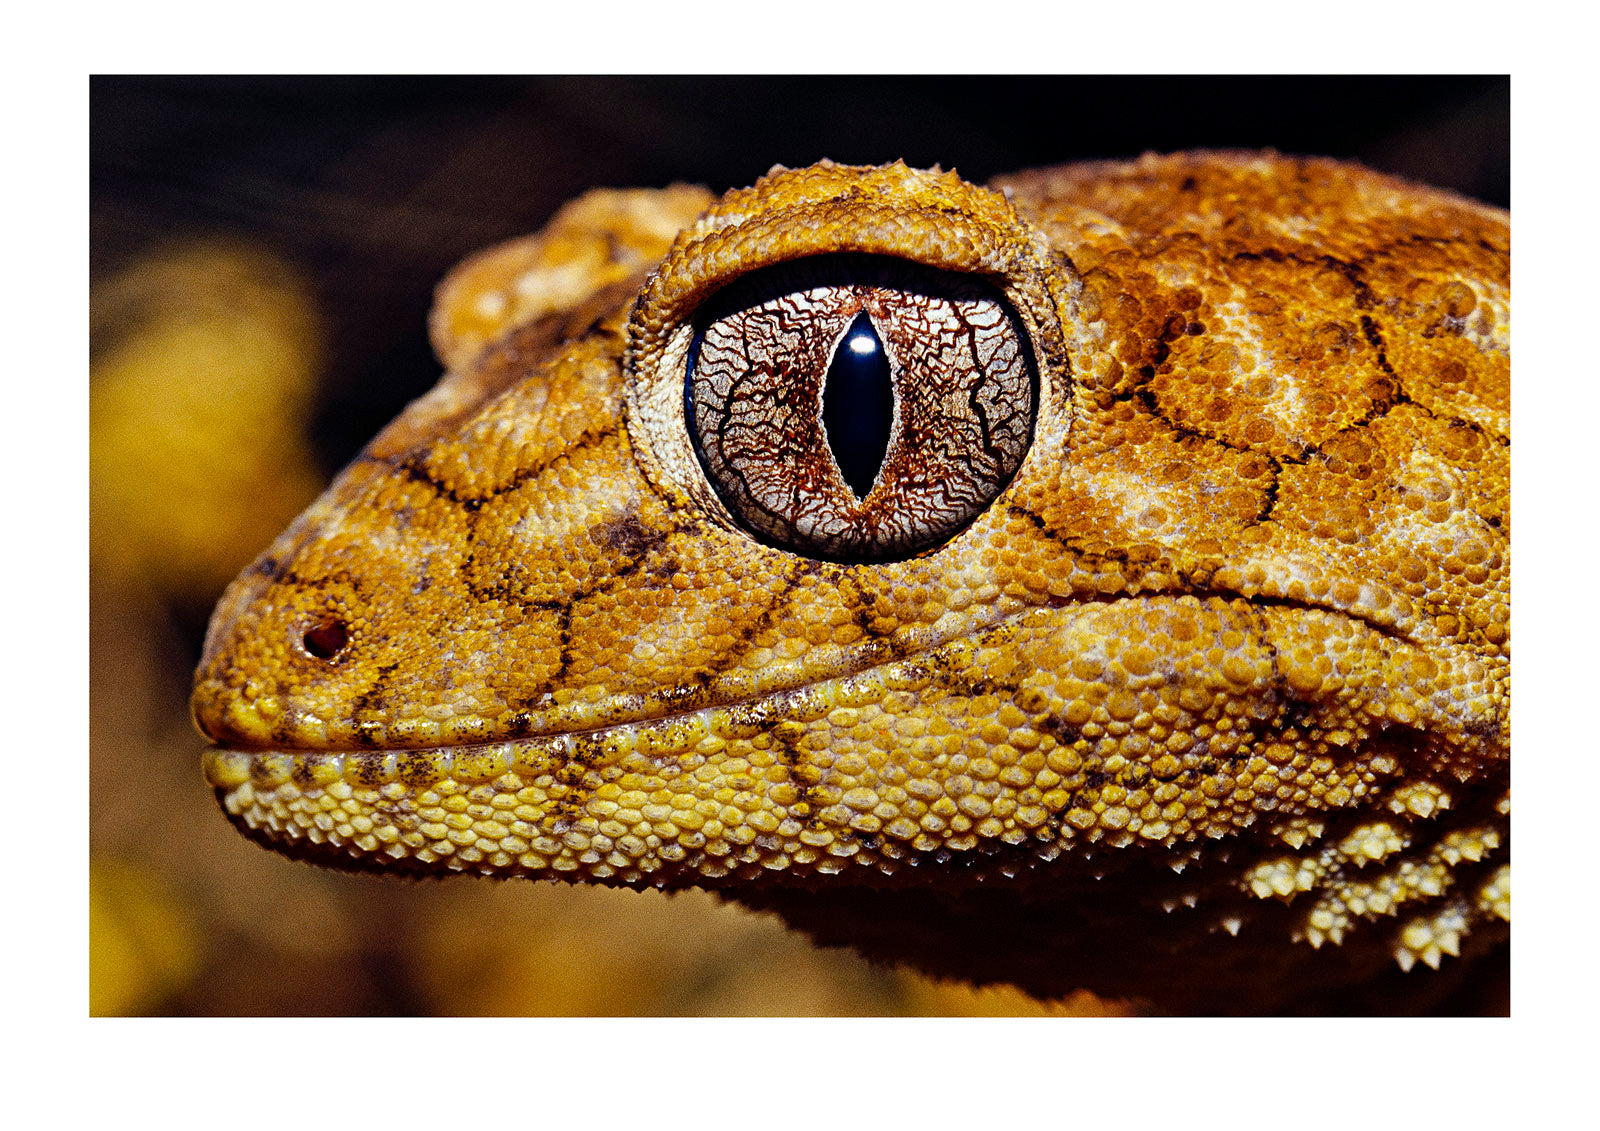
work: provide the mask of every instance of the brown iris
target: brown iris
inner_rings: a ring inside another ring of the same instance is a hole
[[[904,558],[953,537],[987,507],[1016,473],[1031,439],[1038,390],[1032,356],[1014,313],[999,292],[980,279],[881,257],[835,255],[795,261],[746,276],[717,294],[700,312],[687,368],[686,413],[691,438],[707,478],[732,514],[762,540],[808,556],[846,562]]]

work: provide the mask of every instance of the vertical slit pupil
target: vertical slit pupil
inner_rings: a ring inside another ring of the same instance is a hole
[[[887,355],[866,311],[856,316],[840,343],[828,370],[822,396],[822,420],[832,454],[843,478],[858,499],[867,497],[887,454],[893,427],[894,393]]]

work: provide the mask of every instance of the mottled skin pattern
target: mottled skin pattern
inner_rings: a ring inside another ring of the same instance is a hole
[[[432,328],[447,376],[389,427],[232,587],[216,611],[192,697],[209,779],[239,829],[281,852],[335,866],[713,889],[870,955],[1052,996],[1082,987],[1188,1010],[1387,1008],[1430,998],[1509,931],[1509,218],[1502,212],[1335,162],[1227,152],[1028,171],[979,189],[948,173],[829,166],[774,173],[719,200],[698,189],[590,193],[541,232],[467,262],[442,286]],[[722,505],[694,454],[684,420],[684,368],[696,308],[725,284],[778,261],[836,252],[894,257],[986,279],[1016,311],[1038,364],[1037,421],[1023,466],[995,500],[949,540],[901,561],[830,563],[757,541]]]

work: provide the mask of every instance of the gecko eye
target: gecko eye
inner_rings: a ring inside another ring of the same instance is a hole
[[[794,261],[747,275],[715,295],[698,316],[686,372],[686,420],[702,468],[723,503],[757,538],[811,557],[843,561],[874,561],[906,557],[951,538],[986,508],[1016,473],[1032,438],[1037,396],[1036,366],[1017,317],[999,292],[980,279],[883,257],[836,255]]]

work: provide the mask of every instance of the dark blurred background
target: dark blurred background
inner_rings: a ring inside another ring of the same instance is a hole
[[[590,187],[703,183],[718,191],[748,184],[775,163],[937,163],[975,181],[1029,166],[1191,147],[1262,147],[1342,158],[1509,207],[1509,79],[1505,77],[1079,78],[97,78],[91,79],[91,1009],[97,1013],[978,1013],[1039,1011],[1018,995],[951,988],[809,948],[773,923],[704,899],[465,881],[415,885],[336,875],[281,861],[231,833],[201,781],[184,699],[208,612],[223,586],[369,437],[439,376],[424,331],[433,286],[452,264],[483,245],[538,229],[561,203]],[[1092,1012],[1117,1006],[1085,1000],[1069,1007]]]

